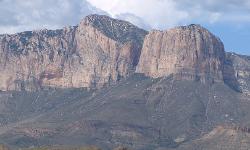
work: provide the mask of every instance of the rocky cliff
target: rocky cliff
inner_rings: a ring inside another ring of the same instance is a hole
[[[248,56],[241,55],[233,53],[227,53],[226,56],[227,56],[227,60],[232,64],[234,69],[234,73],[238,83],[239,83],[239,87],[242,92],[247,95],[250,95],[250,57]]]
[[[65,28],[60,30],[45,30],[19,33],[12,35],[1,35],[0,38],[0,90],[36,90],[46,86],[67,88],[74,87],[90,87],[97,88],[113,82],[119,80],[120,77],[124,77],[134,70],[141,52],[142,42],[147,32],[127,22],[110,18],[106,16],[96,15],[90,15],[85,18],[78,26]]]
[[[185,26],[178,27],[165,31],[152,31],[146,36],[142,51],[141,58],[137,67],[137,72],[146,74],[147,76],[156,77],[154,78],[166,76],[173,74],[178,79],[184,79],[199,80],[204,82],[209,80],[216,81],[220,81],[226,79],[233,79],[230,73],[232,67],[225,67],[225,53],[223,43],[214,35],[204,28],[198,25],[191,25]]]
[[[237,88],[237,82],[232,62],[227,59],[225,53],[223,43],[215,36],[207,30],[199,25],[195,25],[183,26],[164,31],[151,31],[148,35],[147,31],[140,29],[128,22],[114,19],[106,16],[98,15],[90,15],[80,22],[78,26],[65,28],[60,30],[47,30],[24,32],[12,35],[0,35],[0,90],[36,90],[45,87],[52,87],[67,88],[76,87],[99,88],[117,81],[121,78],[126,77],[133,72],[142,73],[148,76],[155,78],[167,76],[173,74],[176,79],[198,80],[203,82],[210,81],[223,81],[232,87]]]

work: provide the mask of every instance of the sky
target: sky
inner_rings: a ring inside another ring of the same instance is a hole
[[[148,30],[155,29],[165,30],[180,25],[199,24],[205,27],[221,39],[224,43],[226,51],[231,51],[243,54],[250,55],[250,0],[0,0],[0,34],[9,33],[14,33],[28,30],[51,29],[61,28],[65,26],[74,25],[78,24],[86,15],[93,14],[104,14],[113,17],[129,21],[140,27]]]

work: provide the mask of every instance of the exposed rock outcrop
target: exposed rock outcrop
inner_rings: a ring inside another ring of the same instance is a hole
[[[233,53],[227,53],[227,60],[229,60],[233,66],[234,73],[238,83],[239,83],[239,87],[242,92],[250,96],[250,57],[248,56],[240,55]]]
[[[60,30],[45,30],[29,32],[25,32],[12,35],[1,35],[0,38],[0,90],[36,90],[46,86],[67,88],[74,87],[89,87],[98,88],[115,81],[119,80],[120,77],[125,77],[134,70],[141,52],[142,42],[147,32],[127,22],[110,18],[106,16],[96,15],[90,15],[85,18],[78,26],[65,28]]]
[[[217,37],[204,28],[198,25],[193,25],[177,27],[166,31],[151,31],[148,35],[147,31],[140,29],[128,22],[114,19],[101,15],[90,15],[80,22],[78,26],[65,28],[60,30],[47,30],[24,32],[12,35],[0,35],[0,90],[26,90],[33,91],[44,87],[75,88],[83,87],[92,88],[99,88],[117,81],[121,78],[126,77],[130,74],[135,72],[144,74],[148,76],[156,78],[166,76],[173,74],[176,79],[198,80],[203,82],[210,81],[223,81],[235,89],[237,89],[237,81],[235,77],[235,71],[231,60],[226,57],[223,44]]]
[[[165,76],[174,75],[174,79],[181,80],[183,79],[188,80],[196,80],[200,81],[204,83],[208,81],[211,82],[223,82],[228,85],[235,90],[240,91],[238,80],[236,80],[235,71],[234,65],[232,60],[227,57],[224,48],[224,46],[220,39],[204,28],[199,25],[192,25],[187,26],[183,26],[164,31],[153,31],[148,34],[145,39],[139,63],[136,72],[145,74],[148,76],[156,78]]]
[[[141,58],[137,67],[137,72],[144,73],[149,76],[157,78],[158,77],[167,76],[171,74],[174,74],[176,78],[187,79],[191,79],[204,81],[209,80],[223,80],[223,64],[225,59],[225,55],[223,43],[216,37],[209,32],[209,31],[198,25],[191,25],[179,27],[165,31],[152,31],[146,36],[142,51]]]

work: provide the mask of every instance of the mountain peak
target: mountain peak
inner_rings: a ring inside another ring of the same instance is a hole
[[[189,31],[189,32],[193,32],[193,33],[195,32],[199,34],[204,34],[204,33],[209,35],[209,36],[217,38],[217,40],[221,40],[218,38],[206,28],[199,24],[191,24],[189,25],[183,26],[179,26],[172,28],[168,30],[166,30],[166,32],[168,31],[172,31],[170,30],[174,31],[178,30],[182,32]]]
[[[112,18],[106,15],[93,14],[86,16],[82,21],[83,23],[88,24],[94,25],[98,26],[96,25],[102,25],[98,23],[110,22],[109,23],[113,22],[117,22],[115,23],[120,22],[118,23],[123,24],[129,26],[134,26],[134,25],[126,21]]]
[[[57,30],[51,30],[29,31],[0,37],[0,68],[1,72],[0,79],[0,90],[36,90],[45,87],[59,87],[68,88],[72,87],[76,88],[81,87],[98,88],[116,81],[132,72],[137,64],[141,51],[142,44],[145,36],[148,32],[135,26],[128,22],[114,19],[103,15],[90,15],[85,18],[77,27],[69,27]]]
[[[173,74],[179,79],[188,79],[206,81],[210,80],[214,81],[216,80],[223,81],[226,76],[226,79],[230,78],[231,80],[233,75],[225,75],[229,72],[224,70],[225,55],[224,46],[220,39],[214,35],[205,28],[199,25],[191,24],[192,25],[176,27],[165,31],[155,31],[151,32],[146,36],[143,47],[142,52],[139,63],[137,67],[137,72],[142,73],[155,78],[166,76]],[[228,65],[227,69],[232,69]]]
[[[185,27],[192,28],[196,28],[205,29],[204,27],[199,24],[190,24]],[[184,27],[186,26],[182,26]]]
[[[142,40],[147,33],[148,32],[142,29],[141,29],[134,25],[129,22],[117,19],[115,19],[105,15],[101,15],[94,14],[87,16],[86,16],[80,24],[80,26],[92,26],[102,32],[102,33],[116,41],[118,41],[122,43],[125,43],[131,41],[131,39],[135,40],[139,42],[142,42]]]
[[[179,26],[172,28],[166,31],[177,30],[181,30],[182,32],[185,31],[195,32],[206,33],[210,35],[211,36],[215,37],[215,35],[214,35],[206,28],[199,24],[192,24],[184,26]]]

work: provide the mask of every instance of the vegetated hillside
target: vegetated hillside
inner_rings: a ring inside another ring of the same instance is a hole
[[[220,126],[216,128],[209,133],[196,140],[189,142],[186,143],[177,148],[179,150],[245,150],[249,149],[250,145],[250,136],[249,131],[243,131],[229,128],[225,128],[225,127]]]
[[[25,150],[102,150],[94,146],[78,147],[60,146],[49,146],[45,147],[34,148],[22,149]]]
[[[117,146],[122,145],[134,149],[176,148],[183,143],[189,142],[195,140],[219,125],[224,124],[238,126],[247,126],[250,115],[249,107],[250,103],[247,97],[233,90],[223,83],[205,84],[199,82],[193,81],[174,80],[172,76],[154,79],[146,77],[140,74],[137,74],[121,81],[117,84],[100,90],[90,91],[82,89],[68,89],[38,92],[18,92],[0,93],[13,105],[6,105],[1,111],[2,116],[8,115],[6,118],[12,118],[8,123],[0,128],[1,133],[0,138],[3,142],[14,147],[24,147],[50,145],[71,145],[75,146],[88,145],[96,145],[104,149],[111,149]],[[11,109],[12,115],[9,115]]]

